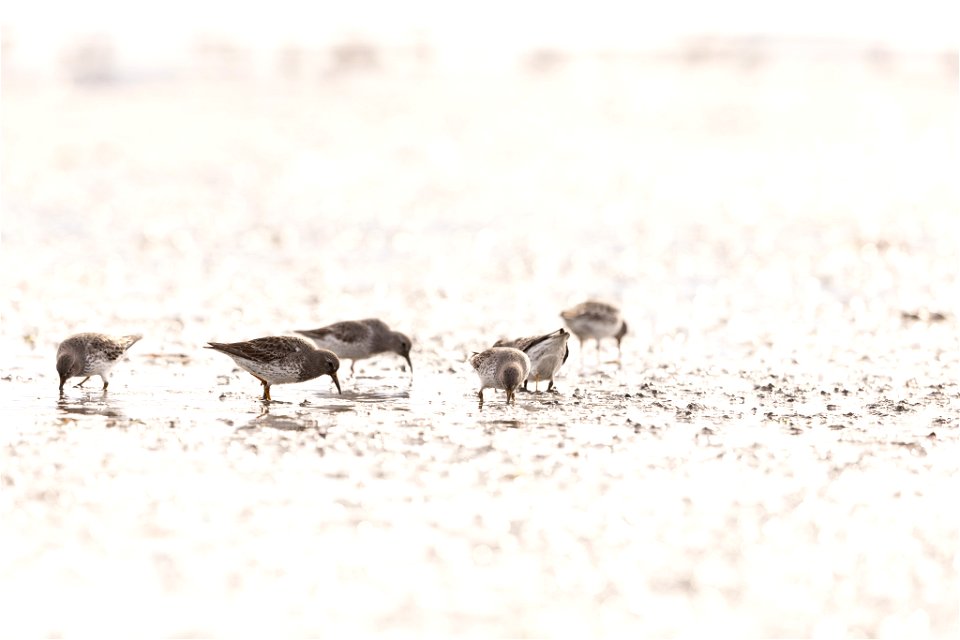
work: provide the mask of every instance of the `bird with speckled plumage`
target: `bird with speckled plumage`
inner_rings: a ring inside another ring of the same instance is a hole
[[[330,376],[340,394],[341,390],[337,374],[340,364],[338,357],[330,351],[316,348],[309,342],[299,337],[283,336],[268,336],[247,341],[232,343],[209,342],[207,347],[230,356],[237,365],[255,377],[263,386],[263,401],[271,401],[270,386],[276,384],[285,384],[303,382],[325,375]]]
[[[524,382],[524,389],[528,391],[528,383],[532,380],[537,391],[539,382],[544,381],[549,381],[547,391],[554,390],[554,378],[569,356],[568,340],[571,334],[562,328],[549,334],[534,336],[512,340],[498,340],[493,347],[512,347],[524,352],[528,357],[531,364],[529,373]]]
[[[318,348],[330,350],[340,358],[351,360],[351,376],[357,360],[366,359],[378,354],[388,352],[396,353],[405,359],[412,375],[412,365],[410,354],[412,343],[409,337],[402,333],[391,330],[387,324],[376,318],[355,321],[342,321],[321,328],[309,330],[299,330],[295,332],[311,339]]]
[[[600,352],[600,341],[605,338],[612,337],[616,339],[618,351],[618,360],[622,357],[621,342],[628,329],[619,309],[611,304],[590,300],[563,311],[560,315],[572,332],[579,340],[582,354],[584,341],[591,339],[596,340],[598,357]]]
[[[483,391],[487,388],[502,389],[506,391],[506,404],[515,403],[515,394],[517,389],[529,374],[531,365],[529,357],[522,351],[509,347],[493,347],[482,352],[473,354],[469,360],[479,377],[481,386],[478,392],[481,408],[483,404]]]
[[[128,349],[143,337],[139,334],[115,337],[99,333],[81,333],[69,337],[60,344],[57,351],[57,362],[56,366],[59,377],[59,389],[61,393],[68,378],[85,376],[76,386],[81,387],[91,377],[95,375],[101,377],[104,392],[108,389],[110,371]]]

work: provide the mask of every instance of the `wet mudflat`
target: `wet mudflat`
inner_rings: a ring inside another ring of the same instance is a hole
[[[4,88],[3,426],[0,430],[0,592],[4,634],[305,635],[384,632],[525,636],[621,634],[668,637],[726,633],[744,636],[949,637],[958,631],[956,478],[960,460],[960,221],[955,193],[957,83],[930,69],[878,72],[847,63],[803,73],[781,65],[752,71],[593,62],[544,75],[375,74],[329,79],[316,85],[118,86],[99,90]],[[338,396],[327,378],[273,389],[274,404],[260,403],[258,383],[223,356],[201,349],[206,340],[236,340],[375,315],[414,337],[413,376],[391,355],[361,363]],[[613,349],[573,351],[553,393],[520,394],[512,407],[490,391],[481,411],[467,356],[499,339],[560,328],[559,310],[590,295],[619,301],[632,327],[619,365]],[[82,329],[146,335],[114,372],[109,393],[70,387],[58,398],[53,356],[58,340]]]

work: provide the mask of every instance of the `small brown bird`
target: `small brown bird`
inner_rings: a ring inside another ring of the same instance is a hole
[[[309,330],[299,330],[295,332],[312,339],[318,348],[330,350],[340,358],[351,360],[351,374],[353,374],[355,362],[385,352],[393,352],[404,358],[409,366],[412,375],[412,363],[410,357],[412,342],[405,334],[391,330],[387,324],[375,318],[356,321],[342,321],[321,328]]]
[[[271,401],[270,386],[274,384],[286,384],[306,381],[328,374],[341,394],[337,372],[340,365],[338,357],[328,350],[318,349],[302,338],[283,336],[271,336],[235,343],[224,343],[210,342],[206,348],[210,348],[230,356],[236,364],[259,380],[263,386],[263,400]]]
[[[569,355],[568,341],[570,333],[562,328],[554,332],[548,334],[512,340],[500,340],[495,343],[494,347],[512,347],[520,350],[527,354],[531,363],[530,371],[524,383],[524,389],[528,390],[528,381],[533,380],[537,391],[539,381],[549,380],[548,391],[554,390],[554,378],[561,367],[566,361]]]
[[[514,402],[516,390],[527,377],[530,370],[530,360],[526,354],[518,349],[507,347],[493,347],[482,352],[473,354],[469,360],[480,378],[481,386],[478,394],[481,408],[483,404],[483,390],[487,388],[504,389],[506,393],[506,400],[507,404]]]
[[[586,301],[564,311],[560,314],[572,332],[578,337],[582,354],[584,340],[596,339],[598,359],[600,352],[600,342],[602,338],[613,337],[617,340],[618,358],[622,357],[621,342],[628,329],[619,309],[612,305],[595,301]]]
[[[124,353],[143,336],[139,334],[115,337],[99,333],[79,333],[68,338],[59,345],[57,353],[57,371],[59,375],[59,389],[62,393],[66,381],[73,377],[86,376],[75,386],[80,387],[92,376],[99,375],[103,382],[103,390],[107,390],[109,383],[108,374]]]

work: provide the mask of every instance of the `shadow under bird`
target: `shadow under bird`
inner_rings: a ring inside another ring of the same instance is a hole
[[[209,342],[207,347],[230,356],[236,364],[259,380],[263,386],[263,400],[271,402],[270,385],[303,382],[325,375],[330,376],[340,394],[341,390],[337,374],[340,364],[338,357],[330,351],[316,348],[306,340],[297,337],[281,336],[269,336],[241,342],[231,343]]]
[[[618,359],[622,357],[621,342],[628,329],[619,309],[613,305],[596,301],[586,301],[562,312],[561,316],[574,335],[578,337],[582,353],[584,341],[591,339],[596,340],[598,357],[599,361],[601,339],[612,337],[616,339],[618,352]]]
[[[524,352],[512,347],[493,347],[482,352],[473,354],[469,360],[479,377],[481,385],[478,395],[481,408],[483,404],[483,392],[485,388],[504,389],[506,393],[506,404],[515,402],[515,391],[527,377],[530,371],[531,363],[529,358]]]
[[[59,390],[63,391],[65,383],[69,378],[84,376],[83,380],[75,386],[80,387],[91,377],[97,375],[102,378],[104,392],[109,387],[109,372],[127,350],[143,337],[139,334],[115,337],[99,333],[81,333],[69,337],[60,344],[57,351],[57,371],[59,375]]]
[[[493,347],[512,347],[524,352],[530,360],[530,371],[524,382],[524,389],[528,391],[528,382],[532,380],[537,391],[540,381],[549,380],[548,391],[554,390],[554,377],[562,366],[566,362],[569,355],[568,340],[571,334],[562,328],[554,332],[548,334],[510,340],[503,339],[496,342]]]
[[[412,365],[410,354],[412,343],[409,337],[402,333],[390,329],[388,325],[378,319],[373,318],[356,321],[342,321],[321,328],[309,330],[297,330],[296,332],[313,340],[317,347],[333,351],[340,359],[351,359],[351,375],[353,374],[356,361],[369,358],[380,353],[391,352],[398,354],[406,360],[412,374]]]

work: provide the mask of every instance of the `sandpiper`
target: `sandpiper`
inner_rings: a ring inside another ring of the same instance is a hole
[[[60,344],[57,351],[57,371],[59,375],[59,389],[62,393],[66,381],[73,377],[86,376],[75,386],[80,387],[92,376],[97,375],[102,378],[104,392],[109,386],[108,374],[123,354],[143,336],[139,334],[115,337],[99,333],[81,333],[69,337]]]
[[[403,357],[407,361],[412,375],[412,363],[410,358],[411,340],[404,334],[390,329],[382,320],[372,318],[356,321],[342,321],[321,328],[310,330],[299,330],[295,332],[310,338],[319,348],[330,350],[340,358],[351,360],[351,376],[354,371],[355,362],[385,352],[393,352]]]
[[[271,401],[270,386],[274,384],[285,384],[307,381],[323,375],[329,375],[340,394],[341,390],[337,374],[340,362],[337,356],[331,351],[316,348],[307,341],[299,337],[283,336],[269,336],[241,342],[231,343],[209,342],[207,347],[228,355],[242,368],[259,380],[263,386],[263,400]]]
[[[582,352],[584,340],[595,339],[597,344],[598,361],[600,352],[600,342],[602,338],[612,337],[616,339],[618,351],[618,359],[622,356],[621,345],[622,338],[627,332],[627,324],[623,319],[618,308],[609,304],[595,301],[586,301],[562,312],[561,316],[574,334],[578,337]]]
[[[524,383],[524,389],[528,391],[528,381],[533,380],[537,391],[539,382],[543,380],[549,380],[548,391],[554,390],[554,378],[561,367],[566,361],[569,355],[568,341],[570,333],[562,328],[554,332],[544,335],[521,338],[514,340],[498,340],[493,347],[512,347],[520,350],[527,354],[531,363],[530,371]]]
[[[473,354],[469,360],[472,366],[477,371],[481,384],[478,394],[481,408],[483,404],[483,392],[484,388],[504,389],[506,393],[506,400],[508,404],[515,401],[515,394],[516,390],[529,374],[531,365],[529,357],[522,351],[509,347],[493,347],[482,352]]]

